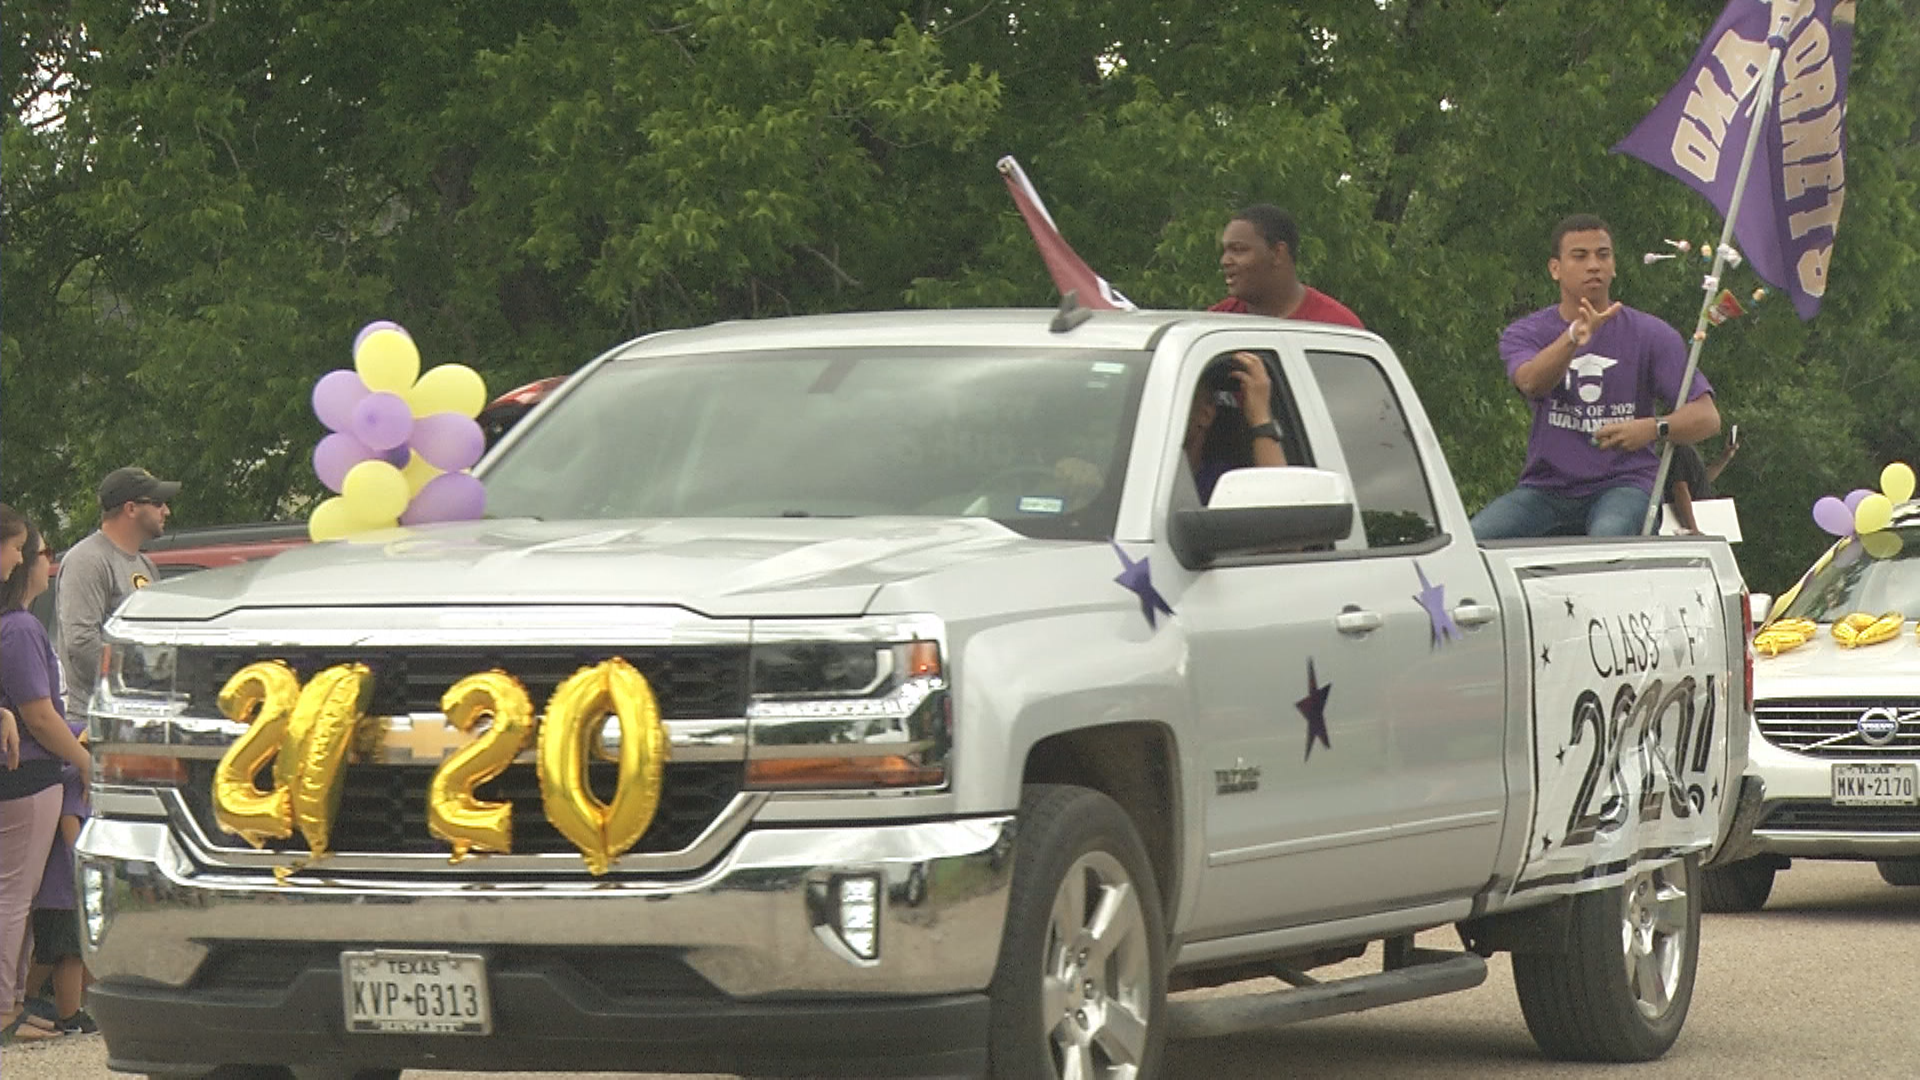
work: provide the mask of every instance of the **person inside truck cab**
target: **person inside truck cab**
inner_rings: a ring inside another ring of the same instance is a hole
[[[1528,402],[1533,415],[1524,469],[1515,488],[1483,507],[1470,523],[1476,540],[1544,536],[1559,533],[1616,536],[1640,533],[1664,441],[1687,446],[1718,433],[1721,423],[1709,382],[1697,371],[1682,406],[1675,408],[1687,364],[1687,351],[1681,335],[1658,317],[1613,301],[1610,292],[1616,270],[1610,227],[1596,215],[1576,214],[1561,221],[1551,234],[1548,272],[1559,287],[1559,302],[1516,320],[1502,334],[1499,347],[1511,383]]]
[[[1232,469],[1255,466],[1285,466],[1288,462],[1282,444],[1282,432],[1273,415],[1273,381],[1264,361],[1252,352],[1238,352],[1212,361],[1202,376],[1192,398],[1183,449],[1203,505],[1208,501],[1220,477]]]

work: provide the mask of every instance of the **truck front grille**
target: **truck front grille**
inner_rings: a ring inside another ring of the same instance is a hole
[[[247,664],[262,660],[283,660],[304,680],[332,665],[355,662],[366,664],[375,676],[370,716],[440,712],[442,695],[464,676],[496,669],[508,671],[526,687],[536,710],[541,710],[557,685],[582,668],[613,657],[625,658],[648,680],[664,719],[712,719],[744,716],[748,701],[748,653],[744,646],[639,646],[632,648],[426,647],[274,650],[269,648],[182,648],[177,657],[176,691],[188,696],[188,715],[212,717],[219,715],[215,698],[227,679]]]
[[[1815,758],[1884,759],[1920,759],[1920,698],[1912,697],[1852,697],[1775,699],[1755,702],[1755,716],[1761,734],[1770,745]],[[1880,746],[1868,742],[1859,729],[1860,719],[1869,710],[1888,708],[1898,717],[1914,717],[1901,722],[1892,738]]]
[[[352,762],[343,770],[341,798],[329,839],[336,854],[447,854],[451,846],[429,834],[426,821],[426,795],[437,765],[392,765]],[[661,799],[652,824],[632,850],[636,854],[673,853],[687,848],[727,808],[742,786],[744,766],[738,762],[671,762],[666,766]],[[546,820],[534,765],[520,761],[475,790],[480,800],[512,803],[512,849],[515,854],[570,853],[577,849]],[[220,846],[247,851],[246,842],[219,829],[210,803],[214,761],[189,760],[189,781],[182,794],[204,833]],[[596,761],[588,766],[589,782],[603,801],[612,797],[619,767]],[[297,833],[291,838],[267,843],[270,850],[298,853],[308,849]]]
[[[1790,800],[1775,806],[1758,827],[1763,832],[1836,832],[1886,834],[1920,833],[1920,807],[1900,806],[1837,806],[1819,800]]]

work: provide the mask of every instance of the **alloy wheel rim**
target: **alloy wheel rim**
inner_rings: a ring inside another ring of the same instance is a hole
[[[1146,922],[1133,881],[1119,861],[1105,851],[1083,853],[1062,879],[1050,911],[1042,965],[1041,1012],[1056,1076],[1063,1080],[1136,1080],[1146,1051],[1151,997],[1151,966]]]
[[[1652,1021],[1663,1017],[1673,1006],[1684,971],[1693,899],[1686,889],[1681,864],[1677,863],[1631,875],[1623,887],[1624,903],[1622,929],[1627,986],[1641,1015]]]

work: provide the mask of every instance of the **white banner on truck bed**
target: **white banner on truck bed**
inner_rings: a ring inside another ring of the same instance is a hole
[[[1610,572],[1604,590],[1591,587],[1595,579],[1577,571],[1522,574],[1532,640],[1534,680],[1534,802],[1527,858],[1517,879],[1516,891],[1557,886],[1570,892],[1610,886],[1634,868],[1710,847],[1730,798],[1724,725],[1740,673],[1727,671],[1727,629],[1713,572],[1705,563],[1649,568],[1633,577]]]

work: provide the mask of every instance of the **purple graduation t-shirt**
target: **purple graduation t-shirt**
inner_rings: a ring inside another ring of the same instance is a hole
[[[1657,317],[1623,305],[1575,354],[1563,381],[1540,399],[1530,401],[1533,412],[1527,459],[1519,484],[1581,499],[1610,487],[1629,485],[1651,492],[1658,465],[1658,442],[1634,452],[1600,449],[1591,442],[1595,429],[1621,420],[1672,413],[1686,365],[1686,349],[1681,334]],[[1515,321],[1503,333],[1499,346],[1510,380],[1517,368],[1566,332],[1568,323],[1555,304]],[[1703,374],[1696,371],[1687,401],[1713,391]]]
[[[33,902],[35,909],[70,910],[77,908],[73,846],[66,839],[63,830],[56,829],[40,885]],[[63,764],[61,773],[63,793],[60,815],[78,817],[83,824],[90,815],[90,808],[84,796],[78,770],[69,764]]]
[[[26,609],[16,609],[0,614],[0,703],[19,716],[21,703],[47,698],[57,713],[65,718],[64,696],[60,672],[50,640],[41,624]],[[20,757],[23,761],[56,757],[34,738],[25,723],[20,722]]]

